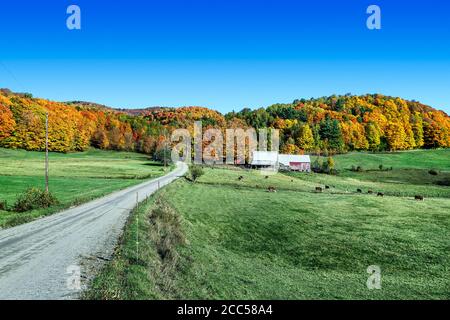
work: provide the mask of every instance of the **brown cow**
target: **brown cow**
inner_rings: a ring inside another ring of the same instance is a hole
[[[321,192],[324,190],[320,187],[316,187],[315,190],[317,192]]]
[[[415,200],[422,201],[424,201],[424,197],[421,195],[415,195]]]
[[[382,197],[384,196],[384,193],[380,192],[379,193],[378,191],[377,196]]]

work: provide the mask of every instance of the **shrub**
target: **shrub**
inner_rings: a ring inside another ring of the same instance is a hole
[[[320,173],[321,172],[321,168],[322,166],[320,162],[319,163],[319,159],[317,159],[313,162],[312,167],[312,171],[318,173]]]
[[[437,176],[438,174],[438,172],[436,170],[432,169],[427,172],[431,175]]]
[[[379,170],[382,171],[383,170],[383,166],[381,163],[379,166]]]
[[[192,181],[194,181],[195,182],[198,178],[204,174],[204,171],[202,167],[198,165],[192,165],[189,167],[189,171]]]
[[[181,225],[181,219],[179,214],[162,198],[158,198],[155,203],[155,205],[150,214],[150,222],[152,226],[151,233],[151,237],[155,243],[158,254],[165,265],[163,266],[171,268],[174,267],[178,259],[177,246],[185,244],[186,240]]]
[[[38,188],[29,188],[23,193],[19,196],[12,209],[14,211],[19,212],[23,212],[35,209],[42,208],[47,208],[58,203],[57,199],[49,192],[47,192]]]
[[[171,151],[169,147],[162,147],[158,149],[154,152],[153,159],[154,160],[164,164],[164,162],[167,164],[171,164],[172,160],[171,159]]]
[[[441,180],[436,182],[437,185],[444,186],[450,186],[450,178],[446,178],[448,179]]]

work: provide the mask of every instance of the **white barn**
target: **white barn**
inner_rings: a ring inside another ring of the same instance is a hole
[[[273,167],[278,168],[284,170],[289,170],[307,172],[311,172],[311,161],[309,155],[298,155],[280,154],[276,151],[253,151],[251,165],[259,167]]]
[[[253,151],[251,164],[252,166],[273,167],[277,167],[278,165],[278,152],[276,151]]]

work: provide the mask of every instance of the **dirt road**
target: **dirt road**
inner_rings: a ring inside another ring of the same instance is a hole
[[[12,228],[0,231],[0,299],[76,299],[79,293],[77,278],[80,272],[82,277],[90,272],[82,268],[88,268],[89,261],[108,259],[111,255],[130,212],[136,206],[136,193],[141,201],[162,186],[176,179],[187,171],[187,166],[180,162],[174,171],[164,176],[112,194],[85,204],[39,220]]]

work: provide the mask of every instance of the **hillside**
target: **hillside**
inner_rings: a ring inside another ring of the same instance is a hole
[[[167,108],[157,107],[142,109],[114,109],[98,104],[80,101],[64,103],[35,98],[30,94],[19,94],[3,88],[0,92],[0,147],[32,150],[44,150],[44,129],[45,115],[48,111],[50,126],[50,150],[59,152],[82,151],[91,146],[102,149],[134,151],[152,154],[163,148],[166,134],[177,128],[192,128],[193,121],[202,120],[204,128],[215,127],[220,129],[241,127],[268,128],[280,129],[281,150],[286,153],[292,153],[328,151],[340,153],[355,150],[389,151],[425,148],[444,148],[450,146],[450,117],[445,113],[417,102],[377,94],[360,96],[348,95],[296,100],[291,104],[278,104],[255,110],[245,109],[224,115],[208,108],[196,107]]]
[[[377,168],[379,163],[396,165],[393,170],[360,172],[348,178],[346,173],[335,176],[303,173],[277,174],[267,178],[255,170],[205,168],[205,174],[194,183],[184,179],[166,187],[136,210],[129,220],[121,243],[114,258],[99,275],[91,288],[86,294],[86,298],[107,299],[448,299],[450,292],[448,273],[450,262],[448,248],[450,191],[448,187],[439,185],[436,181],[450,177],[448,162],[450,150],[386,153],[376,160],[371,153],[351,153],[335,157],[337,164],[347,167],[351,164],[364,164],[367,169]],[[381,271],[381,290],[369,290],[366,284],[369,276],[367,266],[378,265]],[[434,160],[432,164],[427,161],[427,157],[416,157],[418,153],[428,153]],[[428,173],[430,165],[440,173],[435,178]],[[331,186],[321,192],[315,192],[316,186]],[[424,195],[425,201],[413,200],[416,194]],[[270,185],[278,192],[267,192]],[[384,197],[377,196],[377,192],[384,192]],[[135,249],[139,238],[139,252]]]

